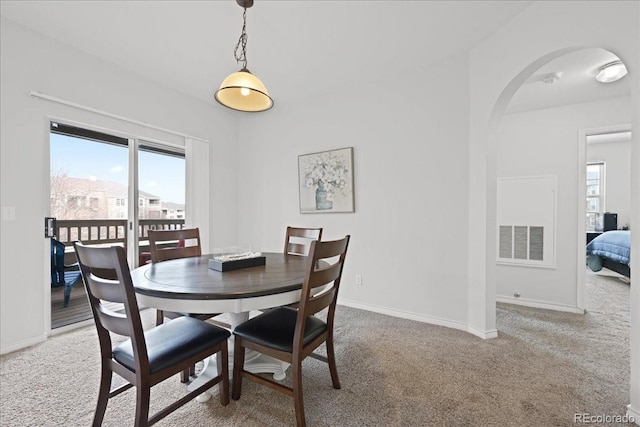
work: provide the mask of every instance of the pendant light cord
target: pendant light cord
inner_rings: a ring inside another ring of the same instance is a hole
[[[244,9],[243,16],[243,23],[242,32],[240,38],[239,38],[234,50],[234,56],[238,64],[242,63],[242,69],[246,70],[247,65],[246,52],[247,37],[246,28],[246,14],[247,8],[242,8]],[[238,50],[241,48],[240,54],[238,54]]]

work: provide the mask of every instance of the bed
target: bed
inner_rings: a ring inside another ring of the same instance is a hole
[[[615,230],[605,232],[601,234],[588,243],[586,247],[586,262],[590,269],[595,272],[600,271],[603,267],[608,269],[630,278],[630,247],[631,239],[629,230]]]

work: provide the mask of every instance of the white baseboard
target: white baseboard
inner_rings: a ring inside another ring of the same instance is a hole
[[[635,424],[640,426],[640,409],[635,409],[631,408],[631,404],[627,405],[627,414],[629,418],[630,422],[632,417]]]
[[[93,318],[91,318],[86,320],[59,327],[51,330],[50,336],[54,336],[83,327],[95,324]]]
[[[349,307],[355,308],[387,315],[421,322],[469,332],[482,338],[483,335],[470,330],[467,324],[463,322],[459,322],[432,316],[427,316],[420,314],[399,310],[398,310],[370,304],[365,304],[345,299],[339,298],[338,303]]]
[[[470,333],[476,336],[486,340],[486,339],[490,339],[497,338],[498,336],[498,330],[496,329],[484,331],[482,331],[469,325],[468,324],[467,331]]]
[[[556,304],[540,301],[523,298],[508,297],[502,296],[496,296],[496,301],[498,302],[517,305],[525,306],[535,308],[539,308],[559,311],[575,313],[580,314],[584,314],[585,310],[575,306],[569,306],[560,304]]]
[[[41,335],[43,336],[38,336],[26,339],[0,348],[0,354],[4,355],[5,354],[9,353],[40,343],[45,342],[47,338],[45,334]]]

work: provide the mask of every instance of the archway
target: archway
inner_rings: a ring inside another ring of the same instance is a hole
[[[600,83],[594,78],[601,66],[620,59],[613,53],[599,48],[590,48],[567,53],[541,67],[514,94],[500,123],[497,151],[498,203],[497,220],[501,230],[497,260],[496,293],[498,301],[541,308],[580,313],[586,308],[582,296],[585,280],[584,252],[585,240],[586,151],[584,139],[578,138],[581,132],[604,132],[614,126],[626,125],[628,131],[631,119],[630,106],[630,75],[611,83]],[[630,144],[626,143],[626,155],[607,156],[606,179],[602,179],[602,194],[590,200],[600,212],[619,212],[622,225],[630,222]],[[522,245],[533,253],[504,254],[509,244]],[[506,234],[514,228],[506,224],[513,224],[524,236]],[[608,146],[610,150],[622,144],[602,143],[598,147]],[[526,231],[531,231],[532,246],[528,246]],[[543,188],[532,187],[532,183],[542,183]],[[546,186],[554,186],[553,191],[548,193]],[[541,234],[537,242],[535,232]],[[608,185],[617,181],[616,187]]]
[[[506,85],[497,98],[487,122],[486,135],[486,184],[487,188],[486,195],[486,246],[487,250],[486,263],[486,308],[488,317],[491,310],[495,313],[496,303],[496,267],[495,263],[497,243],[496,231],[497,223],[497,164],[499,144],[499,135],[500,127],[508,105],[520,87],[543,66],[565,55],[587,49],[594,49],[594,47],[589,48],[581,47],[579,48],[567,48],[554,51],[539,58],[521,71]],[[632,361],[638,359],[637,346],[632,346]],[[637,291],[635,297],[632,292],[633,310],[637,310]],[[632,376],[631,380],[632,390],[632,402],[637,401],[633,396],[634,385],[633,370],[632,366]],[[637,333],[637,320],[632,326],[632,334]],[[637,121],[629,120],[637,126]],[[637,145],[637,135],[633,138]],[[632,315],[637,317],[637,312]]]

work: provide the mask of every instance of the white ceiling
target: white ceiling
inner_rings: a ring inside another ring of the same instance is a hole
[[[627,76],[616,82],[608,83],[601,83],[594,79],[600,68],[604,65],[619,59],[612,53],[603,49],[593,48],[579,51],[565,55],[549,63],[541,68],[528,79],[515,94],[506,111],[511,113],[591,101],[605,98],[630,95],[630,80]],[[542,80],[551,74],[560,74],[560,79],[552,83],[546,83]]]
[[[400,1],[256,0],[254,6],[247,11],[247,48],[248,68],[264,82],[276,104],[307,98],[321,91],[341,86],[350,80],[372,80],[414,68],[414,64],[425,66],[469,50],[530,5],[533,1]],[[168,87],[213,104],[212,95],[225,76],[239,68],[232,55],[242,27],[242,9],[232,0],[202,1],[122,1],[24,1],[0,0],[0,13],[6,18]],[[569,84],[576,87],[578,61],[586,60],[591,73],[596,60],[595,55],[584,58],[573,58],[558,62],[557,69],[563,71],[563,77],[557,84],[529,83],[519,93],[517,109],[527,109],[545,102],[543,94],[562,94],[562,104],[571,99],[570,91],[585,98],[587,91],[582,87],[569,91]],[[601,87],[597,97],[612,96]],[[623,92],[625,83],[621,81],[615,88]]]

